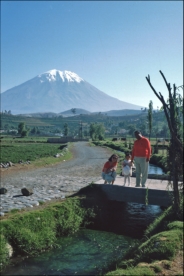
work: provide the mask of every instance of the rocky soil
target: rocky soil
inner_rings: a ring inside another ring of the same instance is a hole
[[[56,165],[52,165],[37,169],[34,168],[30,165],[24,165],[18,164],[15,166],[5,169],[1,168],[1,187],[6,188],[8,192],[6,194],[0,195],[1,202],[0,203],[0,215],[3,216],[13,209],[20,209],[30,208],[38,206],[40,201],[45,202],[56,199],[61,199],[76,192],[91,183],[101,179],[101,173],[102,167],[111,154],[110,150],[104,148],[91,146],[86,142],[76,142],[72,148],[73,159],[67,161],[63,161]],[[32,196],[22,196],[21,189],[25,187],[33,191]]]

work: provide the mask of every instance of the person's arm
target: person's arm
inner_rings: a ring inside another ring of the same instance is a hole
[[[108,163],[107,161],[104,165],[103,171],[105,174],[109,172],[109,168]]]
[[[116,171],[117,167],[117,164],[119,163],[115,163],[114,167],[112,167],[111,171]]]
[[[122,163],[123,168],[125,165],[126,167],[126,164],[124,160]]]
[[[131,163],[133,163],[135,151],[135,142],[132,150],[131,159]]]
[[[146,147],[148,151],[147,158],[146,157],[146,162],[149,162],[151,154],[151,147],[150,142],[147,138],[145,141],[146,141]]]

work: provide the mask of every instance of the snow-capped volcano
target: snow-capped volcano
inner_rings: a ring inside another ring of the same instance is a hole
[[[51,81],[59,81],[57,80],[62,79],[63,82],[67,81],[70,82],[78,82],[85,81],[76,74],[70,71],[61,71],[54,69],[49,71],[37,76],[39,77],[41,82],[48,80]]]
[[[141,107],[139,106],[122,101],[110,96],[99,90],[84,80],[75,73],[68,71],[61,71],[54,69],[37,76],[30,80],[29,80],[22,84],[12,88],[6,91],[1,94],[1,110],[11,110],[12,114],[44,112],[51,112],[58,113],[74,108],[81,108],[93,112],[105,112],[111,110],[116,110],[129,109],[140,110]]]

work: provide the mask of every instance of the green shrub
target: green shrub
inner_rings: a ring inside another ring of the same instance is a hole
[[[0,261],[1,259],[0,270],[1,270],[2,265],[4,265],[8,264],[9,260],[8,255],[7,240],[6,239],[4,236],[5,235],[0,235]]]
[[[167,229],[170,230],[178,229],[179,230],[183,231],[183,221],[175,221],[173,222],[172,222],[167,225]]]
[[[88,219],[91,214],[88,209],[84,209],[80,200],[76,198],[69,198],[62,202],[51,204],[47,207],[41,210],[32,211],[19,214],[10,214],[6,220],[2,220],[1,223],[0,233],[4,238],[2,241],[6,240],[10,244],[19,252],[25,252],[30,255],[34,255],[39,253],[44,249],[57,246],[57,237],[64,235],[68,235],[78,230]],[[5,243],[1,242],[1,248],[0,255],[5,255]],[[2,261],[2,265],[6,265],[6,257]]]
[[[166,174],[168,172],[167,157],[160,154],[153,154],[150,159],[150,163],[158,166],[163,169],[163,170]]]

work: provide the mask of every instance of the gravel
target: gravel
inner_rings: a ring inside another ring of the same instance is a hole
[[[46,201],[58,198],[63,198],[76,192],[82,188],[93,182],[95,182],[101,179],[101,172],[103,164],[107,161],[112,152],[108,149],[94,146],[90,146],[87,142],[75,142],[72,148],[74,158],[71,160],[47,167],[32,170],[20,171],[15,171],[11,173],[4,173],[1,178],[1,186],[7,189],[10,196],[4,195],[0,196],[1,200],[0,205],[2,215],[8,210],[10,206],[16,208],[17,201],[21,201],[25,208],[30,207],[26,205],[32,205],[31,202],[26,202],[28,198],[33,200],[35,202],[39,202],[42,197],[44,202]],[[34,190],[34,194],[28,197],[26,197],[21,194],[21,189],[24,187]],[[6,209],[2,205],[2,203],[5,199],[7,204]],[[25,203],[22,199],[26,199]]]

